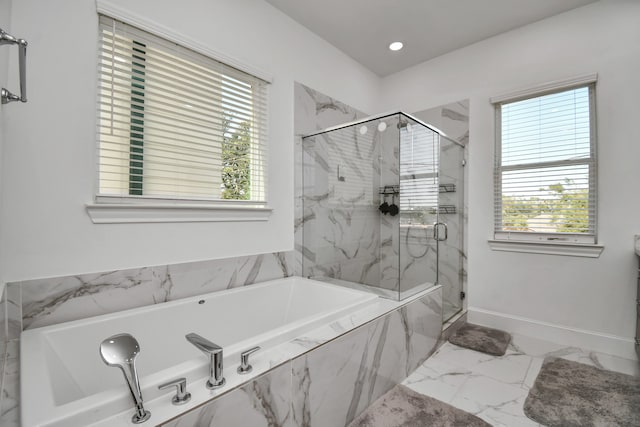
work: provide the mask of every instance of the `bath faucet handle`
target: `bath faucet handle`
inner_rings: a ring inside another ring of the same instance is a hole
[[[195,333],[189,333],[184,337],[197,348],[203,352],[207,354],[213,354],[217,353],[222,352],[223,348],[214,343]]]
[[[158,386],[158,389],[166,389],[175,386],[176,388],[176,395],[173,396],[172,401],[173,405],[179,405],[183,404],[187,402],[191,399],[191,394],[186,391],[186,378],[182,377],[168,382]]]
[[[252,371],[252,366],[248,363],[248,359],[250,355],[261,349],[261,347],[257,346],[253,348],[252,348],[241,353],[241,363],[239,367],[237,368],[237,372],[240,374],[247,374]]]
[[[209,378],[205,384],[208,389],[214,389],[225,385],[226,381],[223,375],[223,349],[218,345],[195,333],[190,333],[185,336],[186,340],[206,354],[209,360]]]

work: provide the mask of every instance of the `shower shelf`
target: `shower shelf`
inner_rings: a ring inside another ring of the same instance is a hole
[[[456,185],[454,184],[440,184],[439,187],[439,193],[451,193],[456,192]]]
[[[379,194],[386,195],[390,195],[390,194],[394,195],[398,195],[400,193],[400,189],[399,185],[390,185],[388,186],[380,187],[379,192]]]
[[[457,210],[455,205],[442,205],[438,206],[438,214],[454,214],[458,211]],[[435,208],[431,209],[430,213],[435,215]]]

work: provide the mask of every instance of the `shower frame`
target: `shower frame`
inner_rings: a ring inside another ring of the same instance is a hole
[[[380,114],[349,122],[337,125],[302,136],[302,200],[303,218],[309,218],[306,209],[306,204],[310,199],[305,189],[305,178],[309,172],[305,170],[305,155],[308,155],[308,147],[305,147],[305,143],[313,137],[315,142],[315,138],[323,135],[328,135],[338,131],[345,130],[353,127],[356,136],[356,127],[362,126],[376,122],[380,123],[385,120],[397,118],[398,129],[397,150],[400,153],[401,137],[401,128],[405,122],[420,126],[424,130],[431,133],[437,140],[437,160],[439,160],[440,153],[439,148],[440,141],[444,140],[464,149],[464,145],[448,137],[441,131],[435,127],[409,114],[399,111]],[[312,270],[317,273],[319,269],[312,269],[306,268],[308,264],[316,262],[316,258],[310,259],[318,254],[313,253],[312,257],[308,254],[312,252],[308,246],[308,241],[305,227],[309,226],[309,221],[303,220],[302,224],[303,228],[303,252],[302,257],[303,275],[316,278],[321,278],[349,286],[358,285],[363,285],[373,292],[380,293],[384,296],[400,300],[418,292],[422,289],[409,289],[408,292],[402,292],[402,285],[400,277],[400,260],[398,264],[398,277],[397,296],[393,296],[386,292],[382,292],[378,286],[372,285],[367,286],[361,281],[345,281],[337,279],[335,271],[325,270],[326,277],[320,277],[316,274],[307,274]],[[442,236],[443,232],[441,226],[432,224],[433,241],[428,243],[432,244],[435,243],[435,259],[433,259],[435,267],[435,278],[431,284],[432,286],[438,284],[438,271],[439,267],[438,252],[438,240],[442,240]],[[341,165],[337,165],[336,178],[338,182],[344,182],[345,178],[339,169]],[[435,223],[440,224],[438,208],[440,202],[436,202],[435,215]],[[400,160],[401,154],[398,154],[398,164],[396,165],[398,170],[398,188],[400,185]],[[401,226],[398,221],[397,234],[398,241],[401,241]],[[406,238],[407,253],[409,246],[409,233],[411,229],[407,228]],[[384,193],[390,185],[379,185],[380,189],[379,195],[383,193],[382,188],[385,188]],[[398,258],[402,259],[402,253],[398,247]],[[435,179],[438,180],[438,173],[436,168],[435,175]],[[408,224],[408,227],[417,227],[417,225]],[[377,199],[373,206],[374,206],[381,200]],[[463,182],[460,182],[459,187],[463,187]],[[426,229],[429,225],[421,224]],[[328,198],[331,192],[328,192],[326,196]],[[437,189],[440,182],[436,182]],[[342,170],[343,174],[345,170],[343,166]],[[382,154],[378,153],[381,159]],[[354,143],[358,143],[354,138]],[[309,217],[314,217],[314,213]],[[436,235],[441,232],[440,236]],[[377,174],[381,174],[380,170]]]

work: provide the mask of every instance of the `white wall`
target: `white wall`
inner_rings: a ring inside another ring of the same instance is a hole
[[[464,98],[470,98],[469,203],[469,313],[476,312],[478,319],[502,319],[502,323],[516,325],[513,316],[570,328],[624,337],[620,340],[603,338],[612,345],[620,344],[632,353],[631,337],[635,334],[636,261],[633,251],[633,235],[640,232],[640,125],[640,101],[640,2],[631,0],[615,0],[596,3],[495,37],[435,59],[386,78],[382,85],[384,103],[379,110],[402,109],[406,111],[416,111]],[[491,96],[592,72],[598,72],[597,95],[597,113],[599,172],[598,237],[606,249],[598,259],[491,251],[486,241],[492,237],[493,217],[493,194],[494,111],[488,100]]]
[[[3,281],[55,276],[289,250],[293,248],[293,81],[298,81],[365,111],[373,111],[379,92],[379,79],[372,73],[261,0],[192,0],[173,2],[113,0],[117,4],[227,55],[265,71],[274,77],[270,92],[270,204],[274,211],[268,222],[165,224],[93,225],[85,211],[85,204],[93,201],[95,175],[97,18],[94,2],[86,0],[22,0],[13,4],[11,27],[13,31],[29,41],[28,64],[29,103],[6,110],[6,131],[2,181],[6,184],[2,196],[1,222],[4,228],[0,266]]]

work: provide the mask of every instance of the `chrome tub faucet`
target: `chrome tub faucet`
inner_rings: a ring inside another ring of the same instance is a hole
[[[208,356],[209,360],[209,378],[206,383],[206,387],[209,389],[214,389],[225,385],[226,381],[223,375],[223,348],[197,334],[193,333],[189,333],[185,337],[189,342]]]

